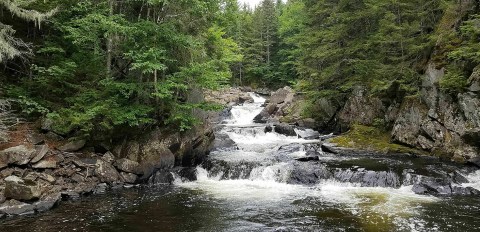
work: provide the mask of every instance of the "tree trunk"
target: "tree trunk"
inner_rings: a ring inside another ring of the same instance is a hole
[[[112,65],[112,61],[113,43],[113,35],[112,33],[108,33],[107,44],[107,50],[106,65],[106,69],[108,77],[111,77],[112,73],[112,68],[111,70]],[[113,16],[114,10],[114,0],[110,0],[109,3],[110,10],[109,12],[109,16]]]

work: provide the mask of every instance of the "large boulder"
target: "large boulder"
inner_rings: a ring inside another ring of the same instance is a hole
[[[119,159],[114,162],[114,165],[117,169],[127,173],[138,173],[138,170],[140,165],[138,162],[134,161],[124,158],[120,159]]]
[[[221,133],[216,136],[213,144],[212,151],[219,150],[229,150],[238,149],[237,145],[236,144],[227,134]]]
[[[258,115],[254,117],[253,121],[256,123],[267,123],[270,117],[270,115],[265,109],[261,111]]]
[[[16,176],[10,176],[6,178],[5,179],[5,197],[9,199],[22,200],[30,200],[39,198],[41,194],[41,190],[39,185],[35,182],[30,180],[24,180]]]
[[[0,151],[0,168],[4,168],[10,164],[21,165],[25,165],[29,163],[32,158],[33,154],[34,156],[35,150],[27,147],[23,145],[19,145],[19,146],[8,148],[2,151]]]
[[[95,174],[99,179],[101,182],[110,183],[115,182],[120,180],[120,176],[118,172],[113,165],[104,161],[100,159],[99,158],[96,162],[95,166]]]
[[[272,93],[269,100],[269,103],[274,104],[279,104],[284,103],[289,100],[293,100],[293,95],[294,97],[295,93],[290,87],[285,87],[283,88],[278,90]]]
[[[295,136],[298,134],[295,131],[295,127],[287,124],[281,123],[283,124],[275,124],[274,127],[274,131],[277,133],[288,136]]]

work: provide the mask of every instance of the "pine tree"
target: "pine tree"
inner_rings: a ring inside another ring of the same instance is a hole
[[[14,37],[15,30],[10,26],[0,22],[0,63],[13,58],[21,56],[30,52],[31,46],[27,43],[18,38]],[[10,12],[13,15],[21,19],[26,21],[30,21],[34,22],[36,26],[40,27],[41,23],[54,14],[58,9],[54,9],[43,13],[38,11],[25,9],[24,7],[35,2],[36,1],[26,1],[28,2],[17,0],[5,0],[0,2],[0,8],[4,8]]]

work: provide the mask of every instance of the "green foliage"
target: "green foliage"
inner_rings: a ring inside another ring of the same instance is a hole
[[[441,89],[447,92],[452,94],[464,92],[468,84],[468,80],[460,69],[453,67],[455,66],[449,66],[452,68],[447,69],[446,75],[440,80],[440,85]]]
[[[61,10],[51,20],[40,44],[27,76],[23,75],[8,80],[15,85],[7,94],[11,97],[17,99],[25,113],[48,117],[54,120],[55,131],[63,134],[84,137],[92,136],[99,132],[106,135],[122,128],[140,128],[153,125],[166,126],[181,130],[187,130],[199,122],[196,111],[213,108],[195,100],[191,89],[216,88],[227,83],[232,76],[230,66],[242,60],[237,43],[231,38],[233,27],[226,27],[227,16],[237,16],[230,14],[218,14],[225,1],[215,0],[180,0],[176,1],[158,0],[141,1],[133,0],[124,1],[120,4],[115,1],[71,0],[62,2]]]

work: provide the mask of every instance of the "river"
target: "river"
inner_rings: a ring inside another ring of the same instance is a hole
[[[189,181],[177,175],[173,185],[112,190],[104,195],[89,196],[76,201],[62,202],[59,207],[42,214],[10,218],[0,222],[0,231],[208,231],[476,231],[480,231],[480,198],[476,196],[439,196],[417,194],[411,189],[415,174],[438,176],[449,175],[452,171],[469,179],[458,186],[480,189],[480,171],[473,171],[462,166],[433,158],[402,155],[381,155],[367,154],[339,155],[322,152],[318,145],[318,140],[303,139],[296,136],[287,136],[272,132],[265,132],[266,125],[253,123],[253,119],[262,109],[264,98],[253,94],[255,102],[232,107],[230,118],[216,129],[216,137],[232,139],[232,144],[213,150],[207,161],[195,169],[197,181]],[[299,134],[315,133],[308,130],[297,130]]]

